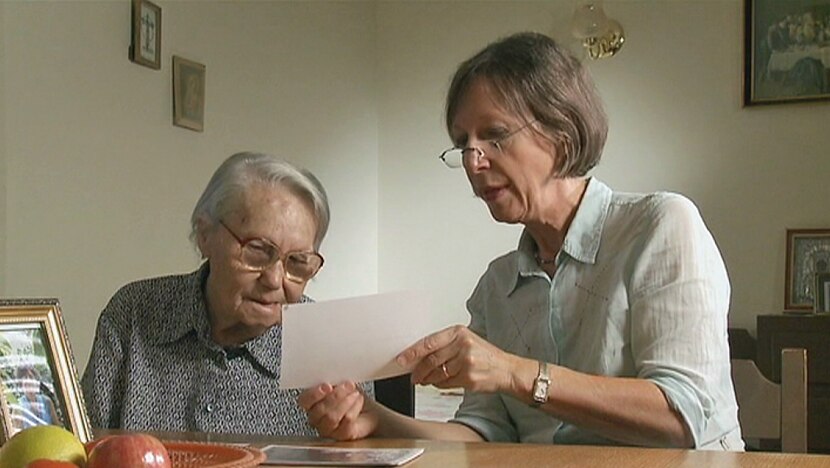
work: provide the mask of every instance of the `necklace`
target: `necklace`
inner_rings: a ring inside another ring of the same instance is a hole
[[[553,264],[556,262],[556,258],[546,259],[540,256],[538,252],[534,253],[536,261],[541,265],[544,265]]]

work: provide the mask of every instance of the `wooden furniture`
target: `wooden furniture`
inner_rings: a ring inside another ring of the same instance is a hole
[[[762,375],[754,361],[746,359],[732,359],[731,363],[733,383],[739,408],[739,418],[743,439],[780,439],[782,452],[806,453],[807,449],[807,357],[805,349],[783,349],[781,359],[781,384],[774,383]]]
[[[830,367],[826,364],[830,358],[830,315],[780,315],[761,315],[757,316],[758,367],[766,377],[775,382],[781,382],[781,350],[785,348],[803,348],[807,350],[808,362],[807,367],[808,391],[808,452],[830,453]]]
[[[755,360],[757,356],[757,344],[755,338],[753,338],[747,330],[742,328],[728,328],[728,339],[730,350],[730,359],[744,359]]]
[[[730,452],[622,447],[489,443],[469,443],[400,439],[367,439],[358,441],[334,443],[330,440],[320,439],[228,435],[189,433],[155,433],[158,437],[170,440],[185,440],[218,443],[248,443],[260,447],[270,444],[313,445],[332,445],[340,447],[402,448],[422,447],[426,450],[422,455],[406,465],[407,468],[446,467],[473,467],[478,468],[501,467],[534,467],[553,466],[560,467],[573,466],[626,468],[631,467],[716,467],[720,468],[797,466],[801,468],[830,467],[830,456],[822,455],[752,452]],[[99,436],[115,431],[96,431]]]
[[[391,409],[405,415],[414,416],[415,412],[415,390],[413,384],[410,382],[411,374],[405,374],[400,376],[374,381],[375,396],[376,400]]]

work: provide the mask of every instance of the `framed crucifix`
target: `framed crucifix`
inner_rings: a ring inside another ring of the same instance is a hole
[[[154,69],[160,69],[161,65],[161,8],[148,0],[132,0],[132,43],[129,50],[129,57],[131,61]]]

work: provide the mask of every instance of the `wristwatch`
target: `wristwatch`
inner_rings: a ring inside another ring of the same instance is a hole
[[[547,362],[539,361],[539,369],[537,377],[534,381],[532,395],[533,401],[531,404],[532,407],[538,407],[542,404],[546,403],[548,398],[548,392],[551,381],[548,375],[547,368],[548,367]]]

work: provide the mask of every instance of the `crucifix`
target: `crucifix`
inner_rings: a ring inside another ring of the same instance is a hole
[[[141,20],[141,24],[144,31],[144,43],[142,46],[143,51],[151,53],[154,53],[155,45],[154,47],[155,38],[155,34],[154,34],[156,26],[155,21],[151,14],[149,12],[142,15]]]

